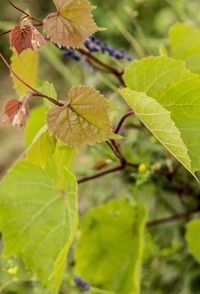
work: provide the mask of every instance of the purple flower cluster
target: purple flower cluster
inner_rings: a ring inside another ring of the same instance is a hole
[[[109,45],[107,42],[102,42],[95,37],[94,36],[90,36],[84,43],[85,47],[87,48],[90,53],[98,53],[107,54],[112,57],[118,60],[124,60],[122,59],[129,61],[129,62],[133,60],[133,57],[130,55],[126,53],[124,49],[120,49],[118,50]],[[71,48],[61,47],[62,52],[63,50],[64,55],[70,58],[75,61],[81,61],[83,56],[81,53],[76,50]]]
[[[102,42],[98,39],[92,35],[84,42],[85,47],[92,53],[99,52],[103,54],[107,54],[112,57],[116,58],[118,60],[124,59],[128,61],[132,61],[133,57],[126,53],[124,49],[120,49],[118,50],[109,45],[107,42]]]
[[[81,290],[85,292],[90,290],[90,285],[81,279],[79,276],[75,276],[74,278],[74,282],[80,290]]]

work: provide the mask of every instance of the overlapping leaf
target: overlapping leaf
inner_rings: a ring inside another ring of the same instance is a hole
[[[8,173],[0,185],[0,230],[3,234],[4,252],[5,255],[17,255],[23,259],[27,267],[34,271],[42,283],[50,289],[52,293],[57,293],[60,283],[65,264],[66,255],[73,238],[77,224],[77,186],[76,181],[73,175],[65,170],[65,189],[60,189],[51,177],[48,172],[25,161],[20,161]]]
[[[38,52],[28,49],[24,51],[19,56],[15,50],[11,58],[11,65],[14,70],[23,81],[27,83],[31,86],[34,87],[36,86],[38,70]],[[18,80],[12,75],[12,76],[14,87],[19,97],[23,96],[27,92],[31,90],[28,88]]]
[[[47,122],[50,132],[54,135],[60,140],[66,144],[73,147],[78,148],[83,144],[94,144],[94,143],[106,140],[110,138],[119,139],[120,136],[112,133],[111,128],[110,122],[108,116],[107,111],[109,104],[108,100],[96,90],[92,88],[83,86],[78,87],[74,86],[68,93],[69,99],[62,107],[56,106],[49,110],[47,114]]]
[[[32,144],[31,144],[26,152],[26,159],[34,164],[43,168],[44,168],[51,157],[55,150],[56,143],[56,139],[52,136],[49,133],[47,126],[44,126],[37,134],[34,139]]]
[[[11,32],[10,37],[10,44],[11,48],[15,48],[15,49],[19,55],[25,50],[29,48],[33,50],[39,49],[42,45],[46,45],[46,41],[42,35],[40,33],[32,24],[28,18],[23,18],[20,22]]]
[[[94,286],[99,287],[106,291],[112,291],[112,293],[131,293],[138,294],[140,291],[140,281],[141,261],[143,249],[143,238],[146,216],[146,209],[141,205],[131,205],[129,201],[125,199],[120,199],[116,200],[113,200],[94,209],[85,216],[80,226],[80,238],[76,246],[75,259],[76,269],[76,273]]]
[[[187,68],[191,70],[193,72],[200,74],[200,30],[192,25],[191,24],[181,23],[176,23],[170,30],[170,34],[169,32],[170,40],[170,46],[172,57],[173,57],[180,60],[184,60],[186,63]]]
[[[85,48],[83,43],[85,39],[87,39],[90,35],[94,33],[99,29],[93,20],[92,15],[92,7],[88,0],[76,0],[72,1],[68,0],[54,0],[55,5],[57,9],[57,12],[49,14],[44,21],[44,28],[46,33],[51,40],[52,41],[60,46],[63,46],[77,48]]]
[[[194,219],[196,220],[193,220],[188,223],[187,222],[186,231],[186,240],[188,244],[188,249],[189,253],[191,253],[196,260],[200,263],[200,249],[199,251],[200,245],[200,220],[198,219]]]
[[[200,170],[200,159],[199,155],[200,145],[200,80],[198,76],[193,74],[186,69],[184,63],[167,57],[150,57],[142,60],[133,62],[128,68],[125,73],[124,79],[128,88],[121,90],[121,93],[129,105],[135,112],[146,126],[175,157],[193,174]]]

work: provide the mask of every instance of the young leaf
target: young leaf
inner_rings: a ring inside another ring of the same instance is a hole
[[[19,56],[15,50],[11,58],[11,65],[12,67],[21,79],[26,82],[30,85],[34,87],[36,86],[38,70],[38,52],[28,49],[24,51]],[[13,80],[13,84],[16,91],[19,97],[24,95],[27,92],[31,90],[28,88],[20,82],[12,75],[11,75]]]
[[[25,50],[29,48],[32,49],[33,49],[32,40],[32,31],[31,27],[28,26],[22,27],[19,25],[18,25],[11,31],[10,38],[10,44],[11,48],[15,48],[19,56],[24,50]]]
[[[37,107],[32,109],[28,118],[26,127],[25,132],[25,141],[27,145],[30,145],[38,132],[44,126],[46,122],[46,109],[44,105],[41,105]]]
[[[188,244],[188,249],[189,253],[191,253],[196,260],[200,263],[200,249],[199,251],[200,245],[200,220],[198,219],[194,220],[193,220],[188,223],[187,222],[186,229],[186,235],[185,237]]]
[[[15,26],[15,28],[11,31],[10,38],[10,46],[16,50],[19,56],[24,50],[25,50],[29,48],[33,50],[35,50],[39,49],[42,45],[46,45],[47,44],[45,39],[44,38],[40,33],[31,23],[29,19],[25,18],[24,20],[23,18],[19,25]]]
[[[105,291],[112,291],[112,293],[131,293],[138,294],[140,291],[140,277],[143,248],[143,239],[146,217],[146,209],[141,205],[133,205],[126,199],[113,200],[94,209],[90,212],[86,214],[80,226],[80,237],[75,249],[75,257],[76,273],[89,283],[95,287],[100,285]]]
[[[43,82],[39,88],[39,91],[46,95],[55,99],[56,101],[57,99],[57,93],[53,85],[54,84],[52,84],[47,81],[46,81],[44,82]],[[52,103],[47,100],[44,99],[44,104],[47,108],[48,110],[51,106],[52,108]]]
[[[3,110],[3,115],[4,117],[3,122],[6,123],[12,123],[14,117],[17,113],[22,104],[23,103],[16,99],[9,99],[9,101],[8,99],[4,105]]]
[[[56,139],[52,136],[49,133],[47,126],[44,126],[36,135],[34,139],[32,144],[31,144],[26,152],[26,159],[34,164],[44,168],[52,155],[54,153],[56,144]]]
[[[47,123],[51,133],[64,143],[75,148],[79,148],[83,144],[93,144],[97,142],[104,141],[110,138],[116,139],[120,137],[112,133],[110,123],[107,112],[107,108],[109,107],[109,103],[107,99],[96,90],[90,87],[82,86],[76,87],[75,85],[69,92],[69,101],[65,103],[62,107],[56,106],[49,110],[47,114]]]
[[[65,0],[54,0],[54,3],[57,9],[57,12],[49,14],[44,21],[44,29],[48,37],[55,43],[59,46],[63,46],[77,48],[84,48],[84,40],[94,33],[99,30],[92,17],[92,7],[88,0],[71,1]]]
[[[3,235],[4,251],[4,255],[9,256],[17,255],[23,259],[27,267],[37,274],[40,281],[54,293],[57,293],[60,283],[68,249],[72,241],[77,225],[77,184],[73,175],[65,170],[66,179],[65,184],[65,190],[60,190],[54,183],[48,172],[25,161],[21,161],[14,166],[5,177],[0,185],[0,230]],[[61,263],[59,263],[61,254],[63,258]]]
[[[170,46],[172,57],[186,62],[186,67],[190,70],[195,73],[200,74],[200,30],[192,25],[190,24],[182,23],[178,23],[171,27],[169,34],[170,40]]]
[[[200,170],[200,159],[199,155],[200,141],[200,81],[197,75],[193,74],[186,69],[184,63],[167,57],[150,57],[142,60],[133,62],[126,70],[124,78],[128,87],[120,91],[126,101],[146,126],[154,135],[192,174]]]

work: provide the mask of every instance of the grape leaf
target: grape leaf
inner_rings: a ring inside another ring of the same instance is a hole
[[[13,98],[14,99],[10,99],[5,102],[3,109],[3,122],[6,123],[12,123],[14,117],[18,111],[22,104],[23,103],[18,100]]]
[[[124,79],[128,87],[120,91],[122,95],[141,120],[152,133],[193,175],[200,170],[200,159],[199,155],[200,141],[200,80],[198,76],[188,71],[183,62],[166,57],[150,57],[142,60],[133,62],[127,69],[124,76]]]
[[[11,169],[0,184],[0,230],[3,235],[4,255],[8,256],[17,255],[23,259],[27,267],[35,272],[42,283],[51,290],[52,293],[57,293],[65,264],[66,255],[73,238],[77,224],[77,184],[74,176],[69,172],[65,170],[66,179],[65,184],[65,190],[60,190],[53,181],[48,172],[25,161],[20,161]],[[63,256],[62,265],[60,261],[61,254]]]
[[[30,49],[28,49],[24,51],[19,56],[15,50],[11,58],[11,65],[13,69],[18,75],[20,78],[31,86],[34,87],[36,86],[38,69],[38,53],[37,51],[33,51]],[[11,75],[13,80],[13,84],[16,91],[19,97],[20,97],[27,93],[27,92],[31,90],[28,88],[20,82],[12,75]]]
[[[44,94],[50,97],[55,99],[56,101],[57,99],[57,93],[53,85],[54,84],[52,84],[47,81],[43,82],[39,88],[39,91]],[[44,100],[44,104],[47,108],[48,110],[51,106],[52,108],[52,103],[45,99]]]
[[[107,112],[107,108],[109,107],[109,103],[107,99],[96,90],[92,88],[84,86],[80,86],[78,87],[74,86],[69,92],[69,101],[65,102],[63,106],[55,106],[47,112],[47,123],[51,133],[54,135],[60,140],[71,147],[78,148],[83,144],[94,144],[94,143],[106,140],[110,138],[114,139],[118,139],[122,137],[112,133],[110,123]]]
[[[15,48],[15,49],[19,55],[25,50],[29,48],[32,50],[36,50],[40,48],[42,45],[46,45],[47,44],[45,39],[44,38],[36,28],[32,25],[31,21],[27,18],[23,18],[17,26],[11,31],[10,38],[10,42],[11,48]]]
[[[88,0],[71,1],[67,0],[54,0],[54,3],[57,9],[57,12],[49,14],[44,21],[44,29],[48,37],[55,43],[59,46],[63,46],[77,48],[85,48],[84,44],[84,40],[94,33],[99,30],[97,26],[93,20],[91,12],[93,7],[91,5]]]
[[[33,142],[32,141],[40,129],[45,125],[46,121],[46,109],[44,105],[41,105],[31,110],[30,113],[27,123],[25,131],[25,141],[27,145],[29,145]]]
[[[32,40],[32,28],[29,26],[22,27],[19,25],[18,25],[11,31],[10,38],[10,42],[11,48],[15,48],[18,54],[20,55],[24,50],[29,49],[27,48],[33,49]]]
[[[99,288],[100,287],[104,290],[116,293],[131,293],[138,294],[140,291],[140,280],[141,262],[143,250],[143,239],[146,217],[146,209],[141,205],[133,205],[126,199],[120,199],[116,200],[112,200],[92,210],[85,215],[80,225],[80,237],[76,245],[75,252],[75,257],[76,273],[81,276],[84,280]]]
[[[200,226],[200,219],[195,219],[197,220],[193,220],[188,223],[187,222],[186,229],[186,233],[185,237],[188,245],[188,249],[189,253],[191,253],[196,260],[200,263]]]
[[[190,24],[182,23],[178,23],[171,27],[169,34],[170,40],[170,46],[172,57],[186,62],[186,67],[190,70],[195,73],[200,74],[200,30],[192,25]]]
[[[36,135],[34,139],[32,144],[31,144],[26,152],[26,159],[34,164],[39,166],[43,168],[45,168],[45,167],[51,156],[54,153],[56,144],[56,139],[50,135],[47,126],[44,126]]]

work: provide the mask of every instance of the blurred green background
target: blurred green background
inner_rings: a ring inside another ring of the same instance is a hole
[[[79,194],[81,215],[89,209],[111,198],[125,196],[143,201],[149,209],[149,218],[153,219],[177,213],[193,206],[199,199],[199,189],[196,183],[182,167],[176,177],[169,183],[166,177],[152,178],[149,167],[156,164],[163,165],[172,164],[173,160],[160,144],[145,130],[126,129],[123,134],[126,138],[122,148],[130,161],[145,164],[147,169],[142,174],[128,169],[122,176],[109,176],[81,186]],[[198,27],[200,23],[200,0],[94,0],[90,1],[98,8],[94,11],[95,19],[99,26],[107,28],[107,30],[97,34],[98,38],[109,43],[116,48],[123,48],[136,59],[153,54],[159,54],[159,48],[161,44],[168,45],[168,31],[170,26],[178,21],[194,23]],[[142,294],[181,294],[200,293],[200,267],[187,252],[184,236],[183,222],[180,222],[150,229],[147,234],[142,279]],[[119,86],[117,80],[105,74],[94,73],[84,65],[70,60],[62,55],[60,51],[52,45],[41,50],[40,61],[39,78],[53,83],[61,98],[66,98],[67,91],[73,84],[83,84],[93,86],[102,91],[112,102],[112,108],[110,114],[114,126],[126,109],[118,94],[114,91]],[[30,272],[26,271],[22,263],[16,259],[5,260],[3,257],[0,261],[0,293],[49,293],[40,286]],[[6,128],[0,126],[0,178],[17,158],[18,158],[25,148],[23,131],[14,129],[10,127]],[[116,160],[107,148],[106,144],[98,144],[93,147],[87,147],[83,149],[77,159],[76,171],[81,177],[92,171],[97,160],[107,160],[112,165]],[[51,0],[33,0],[22,1],[12,0],[15,4],[30,12],[40,20],[55,9]],[[1,31],[10,29],[19,20],[20,14],[6,1],[0,0],[0,27]],[[8,71],[1,61],[0,66],[0,108],[7,98],[15,97]],[[72,280],[74,263],[72,251],[61,292],[72,294],[79,293]],[[11,54],[8,36],[2,36],[0,40],[0,49],[9,60]],[[120,62],[105,56],[99,56],[115,66],[123,69],[128,64],[124,61]],[[183,200],[179,191],[183,188],[187,190],[186,196]],[[17,267],[17,272],[10,270]]]

